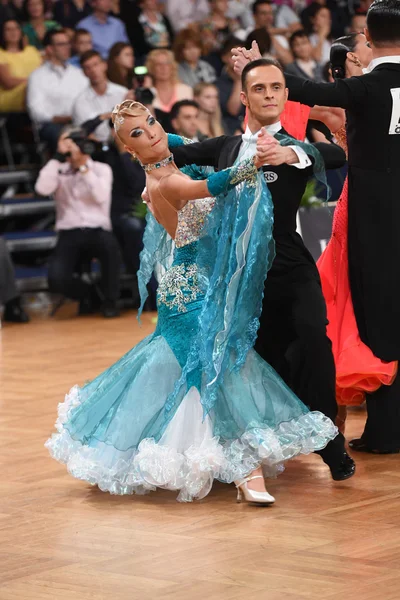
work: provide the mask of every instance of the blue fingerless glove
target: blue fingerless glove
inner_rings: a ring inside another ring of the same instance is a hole
[[[170,149],[171,149],[184,145],[188,144],[193,143],[193,141],[187,138],[174,134],[168,133],[168,145]]]
[[[251,185],[255,185],[258,170],[254,163],[253,158],[251,158],[241,162],[237,165],[216,173],[214,173],[207,178],[207,186],[210,193],[213,197],[215,197],[220,194],[225,194],[235,187],[235,186],[244,181],[248,181]]]

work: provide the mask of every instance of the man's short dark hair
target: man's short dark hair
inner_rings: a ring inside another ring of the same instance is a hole
[[[399,0],[375,0],[371,5],[367,14],[367,28],[370,34],[372,43],[377,47],[395,46],[400,45],[400,4]]]
[[[62,28],[55,28],[46,32],[42,42],[43,47],[45,48],[51,45],[53,45],[54,41],[54,37],[57,35],[62,34],[69,36],[66,30]]]
[[[187,100],[182,100],[175,103],[172,107],[170,113],[170,119],[171,121],[177,118],[179,115],[181,108],[188,107],[192,107],[198,110],[199,110],[199,106],[197,102],[193,100],[189,100],[185,99]]]
[[[298,39],[303,39],[305,38],[309,39],[309,37],[306,31],[302,30],[298,30],[293,33],[292,34],[289,39],[289,46],[293,53],[293,48],[294,42]]]
[[[81,56],[80,60],[80,64],[82,68],[87,61],[94,57],[98,57],[102,60],[104,60],[100,53],[98,51],[94,50],[89,50],[85,52]]]
[[[74,34],[73,38],[75,42],[76,41],[78,37],[85,35],[90,35],[91,37],[91,33],[88,30],[81,28],[74,30]]]
[[[270,58],[262,58],[253,61],[247,64],[244,68],[242,72],[241,79],[242,90],[245,91],[246,87],[248,74],[254,69],[260,67],[268,67],[273,66],[279,69],[281,72],[286,83],[284,71],[282,65],[277,60]]]
[[[231,52],[232,49],[238,47],[243,46],[243,41],[238,38],[234,36],[230,36],[225,42],[222,47],[220,52],[220,56],[222,57]]]
[[[252,8],[253,15],[255,15],[257,11],[258,6],[265,4],[272,5],[272,0],[257,0],[253,3]]]

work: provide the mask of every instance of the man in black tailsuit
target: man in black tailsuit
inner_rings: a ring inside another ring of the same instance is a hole
[[[280,116],[284,109],[288,94],[282,69],[275,60],[262,59],[252,63],[245,68],[242,75],[242,101],[248,112],[248,126],[244,136],[226,136],[174,148],[175,163],[180,167],[188,164],[209,165],[221,170],[258,152],[264,163],[264,175],[274,202],[274,234],[276,255],[266,281],[263,308],[257,342],[255,348],[260,355],[273,366],[303,402],[313,410],[319,410],[335,421],[337,410],[335,395],[335,367],[330,342],[326,334],[326,309],[316,265],[296,231],[296,215],[308,180],[313,173],[313,154],[309,155],[293,141],[293,145],[281,145],[275,136],[286,133],[281,127]],[[345,453],[343,436],[339,434],[320,454],[329,467],[334,480],[344,480],[355,473],[354,461]],[[344,164],[345,156],[341,149],[332,144],[317,144],[327,168],[338,168]]]
[[[318,84],[289,76],[287,82],[291,99],[307,104],[341,107],[347,109],[347,128],[349,163],[348,238],[349,272],[351,291],[355,314],[361,338],[382,361],[396,361],[400,359],[400,101],[400,2],[396,0],[376,0],[368,11],[366,35],[373,52],[373,60],[363,75],[339,81],[333,84]],[[400,374],[391,387],[383,386],[375,393],[367,396],[368,419],[362,437],[349,443],[353,449],[366,452],[397,453],[400,449]]]

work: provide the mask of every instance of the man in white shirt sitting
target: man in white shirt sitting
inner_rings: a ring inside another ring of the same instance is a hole
[[[78,68],[69,64],[70,52],[70,40],[65,30],[51,30],[46,33],[43,43],[46,55],[46,60],[43,65],[34,71],[30,76],[28,81],[27,100],[28,110],[39,131],[40,138],[49,144],[49,149],[53,154],[56,150],[58,138],[63,127],[67,124],[71,123],[72,107],[76,98],[88,84],[88,80]]]
[[[69,128],[59,139],[56,157],[48,162],[41,170],[35,188],[36,192],[41,195],[54,194],[56,205],[56,229],[59,234],[57,244],[49,263],[49,288],[51,292],[62,294],[80,302],[80,314],[86,314],[92,311],[93,287],[75,275],[82,264],[96,258],[101,264],[101,274],[102,310],[104,317],[109,318],[119,316],[117,301],[119,297],[119,283],[121,259],[118,244],[111,231],[111,221],[110,216],[112,184],[112,171],[109,165],[92,160],[86,152],[91,151],[87,146],[94,143],[86,140],[83,130]]]
[[[87,121],[99,116],[99,124],[94,133],[95,137],[101,142],[106,143],[110,135],[110,130],[108,124],[108,120],[115,105],[121,103],[126,97],[128,93],[128,89],[120,85],[110,82],[107,78],[107,63],[97,51],[91,50],[82,55],[81,60],[81,65],[83,72],[89,80],[90,84],[76,99],[72,112],[73,121],[75,125],[81,125]]]

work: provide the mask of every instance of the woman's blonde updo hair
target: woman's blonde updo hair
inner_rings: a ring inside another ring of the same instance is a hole
[[[115,106],[112,112],[112,122],[114,126],[115,131],[117,132],[123,124],[126,117],[137,117],[142,116],[143,112],[148,112],[148,109],[142,104],[138,102],[130,100],[126,100],[121,103]]]

